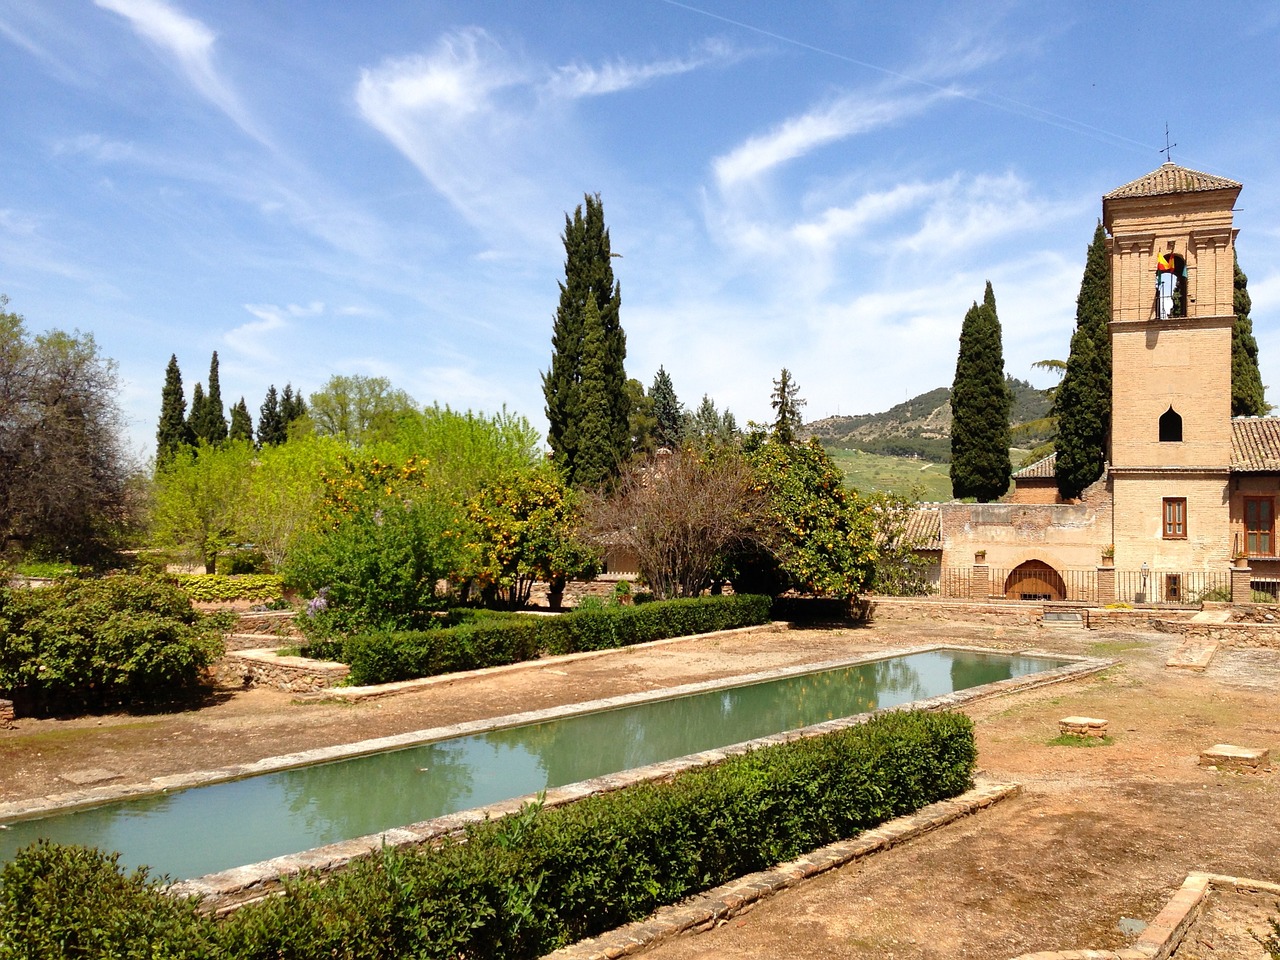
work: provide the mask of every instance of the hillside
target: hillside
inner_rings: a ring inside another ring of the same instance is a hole
[[[882,455],[917,458],[936,463],[950,462],[950,388],[940,387],[921,394],[880,413],[849,416],[834,416],[805,424],[805,435],[818,438],[824,446],[835,449],[859,450]],[[1014,395],[1011,423],[1013,427],[1049,416],[1050,401],[1045,392],[1024,381],[1008,378],[1007,382]],[[1020,446],[1031,446],[1048,436],[1044,430],[1019,435],[1018,442]]]

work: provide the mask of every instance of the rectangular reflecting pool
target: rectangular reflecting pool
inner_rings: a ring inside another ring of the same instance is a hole
[[[833,720],[1058,668],[1069,661],[961,650],[939,649],[608,709],[211,784],[0,824],[0,860],[10,859],[18,850],[40,838],[119,851],[125,865],[149,865],[154,873],[191,878],[609,774]]]

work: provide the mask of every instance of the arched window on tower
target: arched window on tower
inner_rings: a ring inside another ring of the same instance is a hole
[[[1158,255],[1156,271],[1156,287],[1157,317],[1161,319],[1183,317],[1187,316],[1188,295],[1187,270],[1184,258],[1172,253]]]
[[[1183,438],[1183,431],[1182,418],[1171,406],[1159,419],[1159,442],[1181,442]]]

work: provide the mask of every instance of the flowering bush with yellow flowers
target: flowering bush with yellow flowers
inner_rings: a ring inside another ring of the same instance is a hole
[[[576,495],[550,467],[510,471],[485,484],[465,503],[467,524],[458,531],[463,549],[459,578],[475,581],[486,604],[517,610],[528,602],[533,584],[540,581],[561,589],[568,579],[591,579],[599,572],[599,555],[581,538],[582,517]]]

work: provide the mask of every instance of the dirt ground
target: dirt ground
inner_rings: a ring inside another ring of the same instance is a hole
[[[1118,658],[1119,665],[1095,677],[973,704],[982,775],[1024,783],[1023,795],[931,834],[782,893],[709,933],[662,944],[647,955],[665,960],[701,958],[1006,958],[1038,950],[1117,949],[1133,942],[1120,920],[1151,921],[1192,869],[1280,882],[1280,772],[1238,774],[1198,766],[1199,751],[1218,742],[1280,749],[1280,651],[1222,650],[1204,675],[1176,672],[1163,667],[1178,638],[1159,633],[987,625],[920,618],[849,629],[765,630],[683,642],[455,681],[410,694],[354,704],[304,702],[272,689],[221,691],[197,711],[66,720],[19,720],[15,729],[0,731],[0,800],[31,799],[65,792],[88,781],[120,783],[462,721],[895,647],[948,641],[1015,650],[1031,648]],[[1229,898],[1218,898],[1177,957],[1251,956],[1246,924],[1264,932],[1267,904],[1233,911]],[[1071,714],[1107,718],[1114,742],[1089,748],[1051,745],[1060,718]]]

